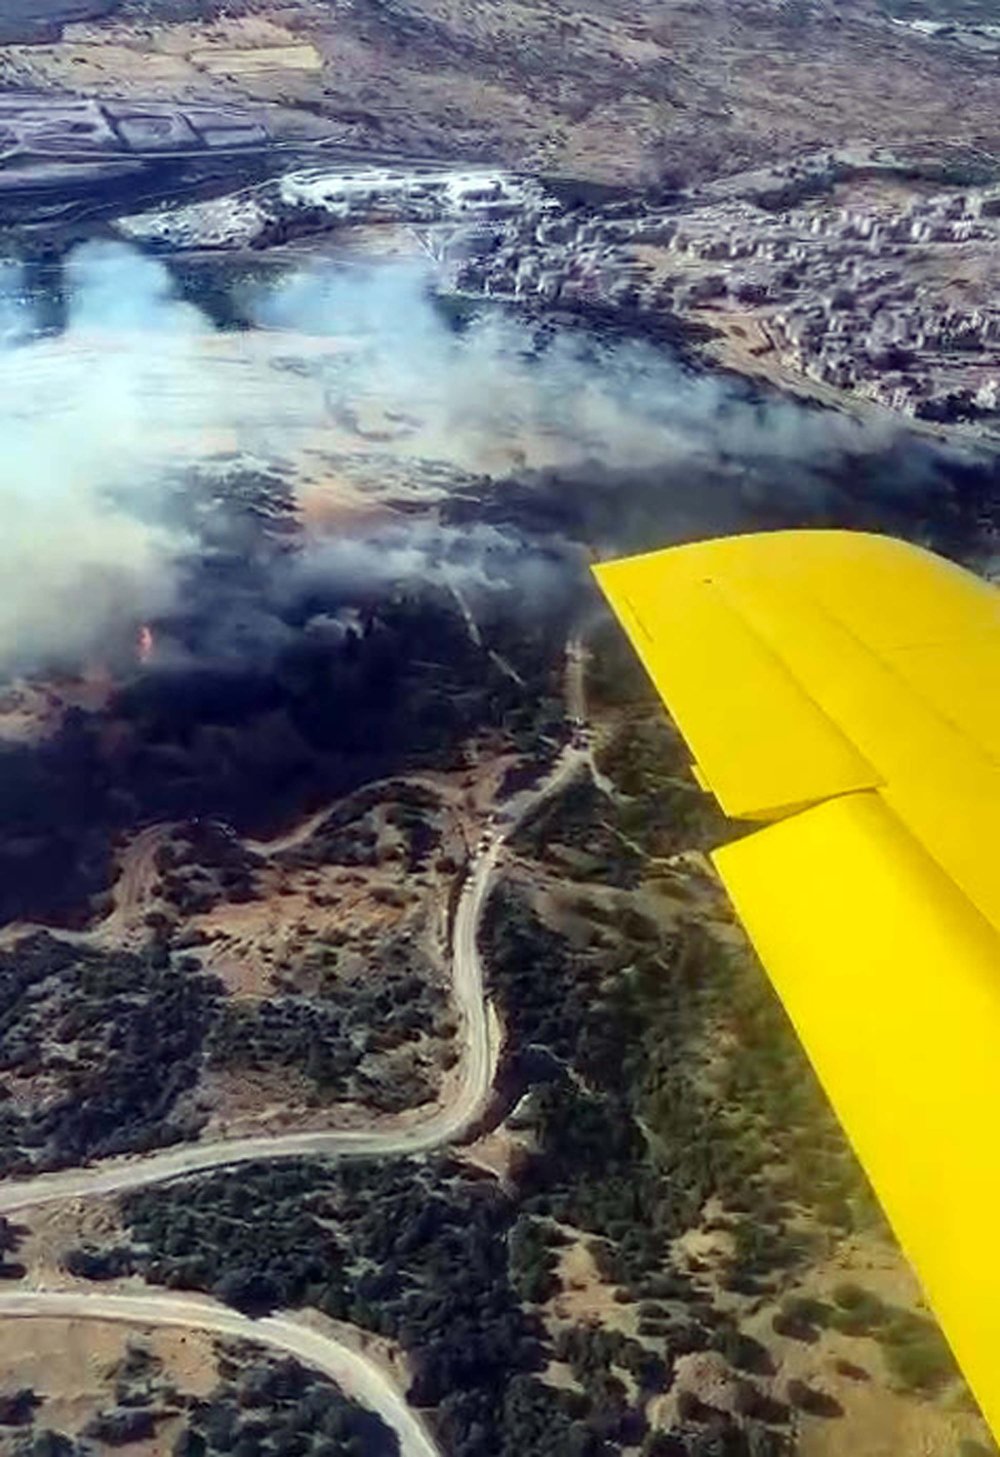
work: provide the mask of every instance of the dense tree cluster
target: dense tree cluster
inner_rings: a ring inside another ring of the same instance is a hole
[[[386,784],[372,785],[348,795],[328,813],[306,841],[281,852],[275,857],[278,864],[294,868],[314,868],[328,864],[369,865],[376,863],[376,833],[372,820],[372,811],[383,809],[386,823],[396,828],[405,847],[406,868],[412,872],[424,868],[428,856],[440,840],[439,812],[441,803],[439,795],[419,784],[396,780]]]
[[[41,1404],[41,1400],[31,1388],[26,1387],[0,1392],[0,1427],[23,1427],[32,1421],[37,1407]]]
[[[623,797],[616,800],[612,819],[616,830],[632,847],[640,847],[644,855],[662,857],[684,850],[709,850],[734,837],[734,826],[723,816],[714,799],[699,788],[690,773],[690,753],[677,731],[656,709],[651,716],[630,715],[599,754],[599,766],[615,784]]]
[[[521,1176],[528,1207],[606,1237],[601,1253],[612,1279],[637,1281],[666,1262],[666,1240],[691,1225],[712,1188],[712,1140],[707,1137],[706,1109],[687,1083],[691,1068],[689,1045],[700,1022],[691,988],[705,981],[715,953],[697,931],[614,964],[604,948],[577,950],[562,936],[542,924],[518,896],[501,891],[488,914],[483,938],[491,980],[517,1047],[544,1046],[564,1071],[535,1092],[534,1115],[540,1150]],[[647,1081],[653,1056],[685,1083],[678,1096],[674,1130],[659,1159],[652,1159],[639,1119],[647,1114]]]
[[[123,1211],[136,1245],[117,1248],[112,1254],[117,1264],[141,1270],[148,1282],[173,1288],[206,1290],[255,1315],[277,1306],[290,1307],[308,1303],[340,1318],[347,1307],[343,1245],[323,1221],[326,1181],[322,1169],[292,1162],[272,1165],[254,1165],[156,1189],[138,1191],[123,1198]],[[71,1264],[79,1255],[72,1251],[66,1261]]]
[[[397,1435],[375,1414],[347,1399],[328,1379],[291,1358],[278,1358],[246,1342],[228,1345],[220,1356],[220,1383],[207,1399],[188,1401],[184,1427],[174,1444],[174,1457],[267,1457],[275,1452],[287,1457],[398,1457],[400,1449]]]
[[[175,649],[171,666],[138,671],[103,710],[69,710],[60,729],[42,743],[0,748],[0,918],[86,922],[90,899],[108,889],[115,836],[152,820],[223,820],[243,830],[267,834],[312,807],[395,773],[462,764],[466,740],[484,729],[499,730],[526,753],[558,739],[563,715],[557,685],[564,637],[563,608],[536,611],[529,633],[507,626],[515,674],[472,638],[451,594],[427,587],[387,594],[384,584],[355,608],[359,626],[330,632],[311,631],[310,621],[332,619],[350,604],[350,591],[341,580],[318,581],[275,600],[276,580],[287,577],[287,561],[278,572],[272,544],[259,560],[236,551],[198,560],[177,613],[157,625],[158,635]],[[229,862],[193,885],[164,865],[171,891],[185,910],[199,908],[214,892],[237,900],[247,892],[248,868]],[[428,848],[426,822],[399,812],[417,864]],[[496,593],[516,622],[523,620],[522,605],[497,581]]]
[[[158,889],[161,897],[185,917],[208,911],[221,902],[245,902],[255,898],[257,890],[256,873],[263,859],[248,849],[231,828],[219,821],[198,818],[187,822],[156,851],[155,864],[160,877]]]
[[[546,1347],[544,1329],[526,1306],[546,1292],[523,1288],[544,1237],[529,1233],[514,1202],[492,1183],[476,1179],[447,1161],[429,1165],[403,1161],[324,1168],[317,1165],[260,1165],[126,1197],[122,1206],[135,1243],[130,1257],[150,1281],[203,1289],[252,1311],[305,1303],[400,1341],[411,1354],[415,1374],[410,1397],[416,1404],[434,1408],[446,1450],[460,1457],[604,1457],[613,1432],[642,1430],[642,1417],[611,1373],[587,1395],[558,1392],[538,1379]],[[658,1381],[660,1370],[631,1351],[629,1359],[643,1380]]]
[[[204,1043],[224,990],[219,981],[197,969],[165,965],[158,956],[90,950],[39,932],[0,954],[0,1071],[8,1078],[7,1100],[0,1104],[0,1161],[7,1172],[54,1168],[116,1153],[146,1149],[192,1136],[199,1126],[193,1115],[179,1111],[180,1099],[196,1084],[202,1067]],[[45,1096],[10,1098],[10,1082],[45,1085]]]
[[[527,1205],[605,1237],[600,1256],[609,1278],[635,1286],[665,1263],[667,1241],[696,1223],[709,1196],[718,1196],[727,1208],[735,1249],[729,1277],[734,1287],[748,1289],[807,1252],[791,1216],[795,1208],[812,1208],[823,1220],[850,1223],[859,1208],[869,1217],[870,1193],[780,1007],[757,968],[745,955],[726,954],[696,925],[657,940],[619,915],[611,926],[634,933],[610,948],[603,943],[580,948],[541,922],[517,895],[501,891],[487,915],[484,943],[491,981],[517,1048],[546,1048],[562,1070],[536,1089],[532,1112],[540,1149],[521,1177]],[[729,1031],[732,1054],[718,1070],[712,1097],[699,1077],[714,1032]],[[533,1064],[516,1056],[506,1071],[509,1098],[520,1096]]]
[[[628,888],[637,886],[641,877],[642,856],[635,845],[622,836],[615,822],[617,813],[590,778],[575,781],[559,795],[544,801],[519,829],[511,842],[519,852],[550,861],[558,857],[559,870],[566,878]]]
[[[401,1161],[328,1170],[316,1165],[261,1165],[162,1190],[140,1191],[124,1200],[124,1211],[135,1240],[135,1258],[149,1280],[211,1290],[221,1298],[253,1310],[304,1303],[402,1340],[415,1357],[414,1402],[438,1408],[442,1428],[461,1457],[486,1457],[499,1449],[502,1396],[510,1377],[539,1363],[540,1331],[525,1315],[509,1280],[505,1237],[514,1211],[492,1184],[459,1178],[449,1166],[431,1169]]]
[[[347,982],[332,976],[324,978],[318,995],[278,995],[254,1003],[236,1002],[222,1005],[208,1041],[211,1063],[228,1068],[296,1067],[324,1097],[350,1098],[387,1112],[418,1104],[435,1095],[436,1085],[413,1065],[407,1078],[401,1065],[394,1064],[390,1075],[380,1068],[380,1055],[421,1042],[422,1038],[447,1035],[453,1030],[448,997],[442,988],[429,981],[426,966],[415,970],[412,957],[395,958],[387,954],[376,978]]]

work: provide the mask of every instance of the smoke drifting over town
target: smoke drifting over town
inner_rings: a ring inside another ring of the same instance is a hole
[[[314,266],[234,294],[244,328],[222,331],[200,308],[182,300],[166,266],[122,244],[87,244],[70,255],[63,268],[64,325],[48,329],[19,268],[0,273],[0,430],[3,442],[0,631],[0,670],[78,662],[170,607],[178,588],[180,565],[196,547],[190,529],[167,509],[179,472],[196,463],[280,469],[293,483],[300,460],[323,464],[324,451],[389,452],[401,461],[432,460],[499,479],[555,472],[570,485],[638,470],[661,482],[664,540],[669,539],[673,492],[696,470],[708,529],[735,489],[734,460],[756,474],[772,467],[814,501],[822,486],[814,467],[890,448],[891,432],[789,403],[761,404],[723,379],[694,374],[647,345],[595,341],[578,330],[539,331],[494,310],[458,326],[432,300],[422,268],[396,265],[366,270]],[[361,533],[329,526],[284,580],[374,585],[424,578],[469,590],[506,576],[522,593],[540,589],[550,565],[532,558],[516,530],[435,526],[424,522]],[[372,505],[386,504],[380,464],[372,463]]]
[[[418,266],[394,266],[364,271],[304,270],[248,300],[248,311],[257,324],[366,342],[351,359],[352,383],[359,395],[378,395],[392,411],[415,414],[444,455],[473,469],[488,469],[496,462],[498,441],[515,440],[524,466],[531,468],[589,460],[611,469],[643,469],[702,454],[807,460],[817,455],[881,448],[897,433],[890,423],[875,429],[848,417],[807,410],[796,404],[773,400],[758,408],[744,392],[720,377],[688,371],[668,355],[640,342],[599,342],[582,331],[544,332],[540,340],[524,323],[499,309],[483,312],[466,328],[449,327],[428,293],[426,272]]]

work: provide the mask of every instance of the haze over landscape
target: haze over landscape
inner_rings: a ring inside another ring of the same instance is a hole
[[[992,575],[998,512],[1000,172],[995,126],[1000,17],[986,0],[715,0],[701,5],[413,0],[8,0],[0,17],[0,511],[0,1448],[14,1457],[85,1457],[106,1447],[181,1457],[794,1457],[973,1457],[996,1450],[857,1163],[713,874],[706,853],[738,833],[692,781],[687,752],[591,583],[593,561],[729,531],[835,525],[900,534]]]

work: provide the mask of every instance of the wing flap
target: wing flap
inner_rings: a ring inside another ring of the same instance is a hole
[[[994,1430],[1000,1429],[1000,1262],[996,1254],[996,1214],[1000,1191],[1000,937],[875,793],[833,799],[716,851],[715,864],[822,1082]]]
[[[712,581],[671,572],[668,552],[656,562],[647,557],[597,568],[598,578],[646,668],[693,751],[701,775],[727,814],[735,818],[770,819],[828,796],[874,785],[879,775],[801,686],[780,658]]]
[[[1000,818],[1000,593],[957,567],[906,543],[847,532],[780,532],[693,544],[597,567],[599,580],[695,756],[707,785],[732,817],[767,820],[845,792],[878,787],[901,820],[1000,931],[1000,878],[990,851]]]
[[[995,847],[1000,829],[1000,593],[959,568],[905,543],[845,532],[783,532],[695,544],[603,566],[596,574],[698,762],[700,776],[729,813],[778,822],[716,852],[715,863],[995,1432],[1000,1432],[1000,1265],[994,1231],[1000,1181],[1000,877]]]

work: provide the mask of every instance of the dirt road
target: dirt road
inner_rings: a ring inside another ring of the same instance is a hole
[[[457,908],[454,927],[453,994],[462,1019],[465,1047],[455,1097],[425,1120],[397,1130],[348,1130],[262,1135],[236,1140],[186,1145],[146,1155],[111,1159],[89,1166],[0,1183],[0,1214],[54,1201],[111,1194],[217,1168],[255,1160],[297,1157],[381,1157],[426,1152],[456,1140],[479,1118],[490,1094],[499,1050],[498,1027],[485,998],[483,966],[477,942],[480,923],[493,886],[505,841],[541,800],[560,789],[588,765],[588,749],[571,744],[564,749],[552,771],[538,786],[513,798],[505,809],[505,822],[492,828],[481,842]]]
[[[288,1315],[253,1318],[200,1297],[164,1295],[136,1296],[88,1292],[38,1291],[0,1291],[0,1319],[92,1319],[139,1325],[162,1325],[209,1331],[225,1337],[256,1341],[289,1354],[330,1377],[339,1387],[370,1409],[375,1411],[397,1432],[403,1457],[440,1457],[438,1449],[420,1417],[416,1415],[388,1375],[375,1362],[315,1329],[303,1318]]]
[[[566,786],[577,774],[593,769],[590,746],[577,737],[563,748],[550,773],[536,786],[509,799],[479,842],[457,907],[453,931],[453,995],[462,1020],[465,1048],[454,1097],[425,1120],[400,1130],[311,1132],[196,1144],[0,1184],[0,1213],[7,1214],[46,1203],[115,1193],[252,1160],[298,1157],[382,1157],[427,1152],[456,1141],[480,1118],[491,1092],[499,1053],[499,1025],[486,997],[484,970],[478,944],[481,921],[494,884],[506,840],[542,800]],[[85,1291],[0,1291],[0,1318],[59,1316],[192,1326],[260,1340],[293,1354],[331,1375],[348,1394],[377,1412],[398,1433],[404,1457],[440,1457],[423,1424],[379,1366],[291,1315],[254,1320],[206,1300],[162,1295],[127,1296]],[[162,829],[145,832],[133,845],[110,918],[87,939],[96,939],[143,896]],[[329,811],[323,811],[287,837],[259,847],[273,852],[307,837]],[[572,648],[567,654],[568,677],[578,676],[582,709],[582,666],[576,670]]]

